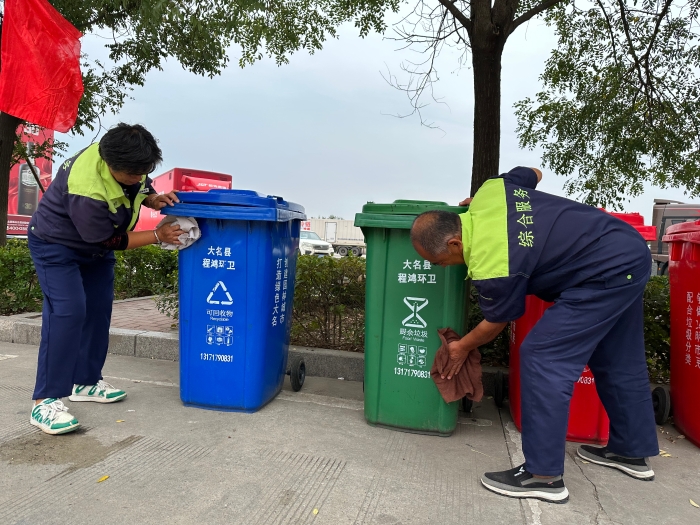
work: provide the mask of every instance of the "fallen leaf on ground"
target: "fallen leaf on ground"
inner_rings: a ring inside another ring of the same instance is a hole
[[[584,464],[589,464],[589,462],[584,460],[582,460],[580,461]]]
[[[699,505],[696,503],[691,499],[689,500],[691,504],[692,505],[697,508],[700,508],[700,505]]]
[[[677,439],[685,439],[685,436],[683,435],[679,435],[678,434]]]
[[[117,420],[116,423],[121,423],[125,422],[125,420]]]
[[[319,511],[316,507],[314,510],[313,508],[313,514],[316,515],[320,512]],[[691,502],[692,504],[692,499]]]
[[[660,448],[659,453],[661,454],[665,454],[666,452],[665,450],[661,450]]]
[[[109,475],[106,475],[97,480],[97,483],[100,483],[108,479],[109,477]]]

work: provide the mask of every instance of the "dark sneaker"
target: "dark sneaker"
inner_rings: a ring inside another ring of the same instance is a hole
[[[607,450],[607,447],[599,447],[588,445],[581,445],[578,449],[577,454],[581,458],[592,463],[617,469],[634,478],[646,481],[650,481],[654,480],[655,474],[645,458],[630,458],[617,455]]]
[[[570,494],[564,484],[562,475],[552,478],[535,478],[532,474],[525,470],[525,464],[507,471],[485,473],[481,480],[484,487],[493,492],[515,498],[533,498],[548,502],[562,504],[567,502]]]

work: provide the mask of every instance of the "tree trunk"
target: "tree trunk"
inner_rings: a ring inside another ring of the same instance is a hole
[[[12,155],[16,138],[16,133],[17,127],[21,124],[22,120],[6,113],[1,113],[0,116],[0,246],[6,245],[6,238],[8,213],[9,181]]]
[[[484,49],[473,45],[472,54],[474,89],[474,140],[472,174],[471,197],[488,178],[498,175],[499,171],[500,143],[501,76],[501,65],[503,45],[498,42]]]

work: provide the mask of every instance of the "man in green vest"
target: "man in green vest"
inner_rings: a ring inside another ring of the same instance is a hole
[[[654,480],[654,472],[646,459],[659,453],[646,363],[643,330],[643,292],[651,272],[651,255],[641,235],[627,223],[596,208],[535,190],[542,175],[538,169],[520,167],[487,181],[471,200],[469,211],[461,215],[443,211],[427,212],[417,218],[410,233],[414,247],[424,259],[441,266],[467,264],[469,276],[477,290],[484,319],[473,331],[449,345],[451,361],[446,377],[450,379],[461,369],[470,351],[493,340],[508,324],[525,314],[525,297],[530,294],[554,303],[527,336],[520,349],[522,428],[524,464],[507,471],[485,473],[481,480],[486,489],[509,497],[534,498],[561,504],[570,498],[563,479],[569,404],[574,385],[587,364],[593,372],[597,390],[610,419],[610,438],[607,447],[580,446],[577,455],[592,463],[614,468],[638,480]]]

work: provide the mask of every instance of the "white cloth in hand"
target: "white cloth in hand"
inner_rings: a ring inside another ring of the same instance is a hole
[[[201,231],[195,218],[191,217],[180,217],[171,215],[167,215],[158,225],[157,228],[165,224],[176,223],[185,233],[181,234],[177,239],[183,244],[177,245],[163,242],[161,245],[161,249],[174,250],[179,250],[184,249],[190,246],[201,237]]]

